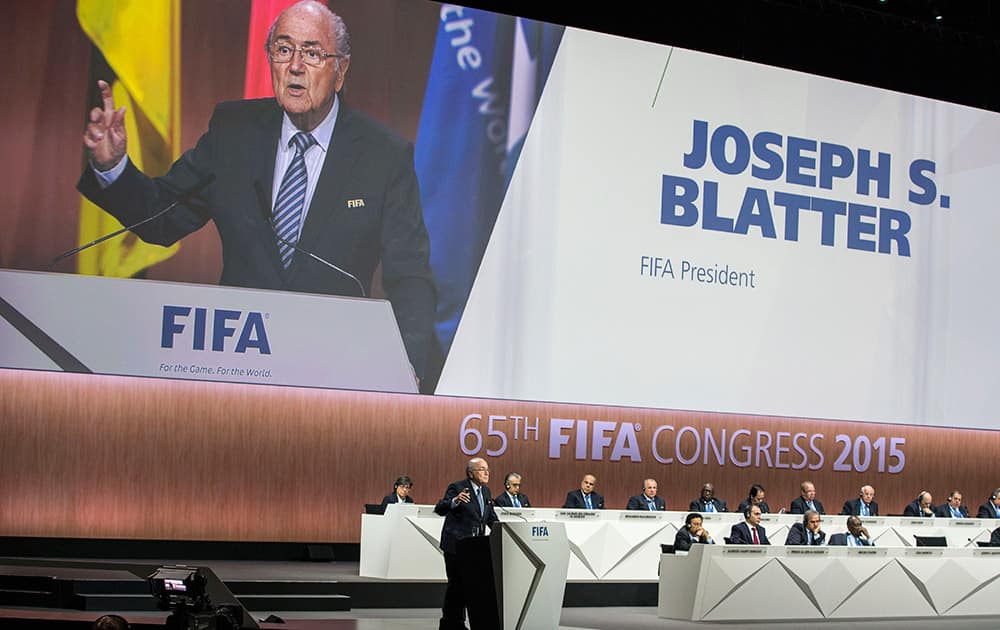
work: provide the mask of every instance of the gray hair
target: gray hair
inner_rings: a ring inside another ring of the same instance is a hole
[[[350,57],[350,38],[343,19],[335,13],[324,3],[313,0],[301,0],[281,13],[271,25],[268,31],[265,43],[265,50],[269,52],[274,36],[277,23],[286,12],[303,5],[314,5],[328,19],[336,46],[336,53],[349,61]]]

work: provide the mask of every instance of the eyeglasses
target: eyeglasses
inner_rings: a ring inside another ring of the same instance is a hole
[[[297,47],[287,43],[281,42],[274,42],[269,49],[269,56],[272,62],[277,63],[287,63],[291,61],[295,52],[298,52],[302,61],[308,65],[315,67],[323,67],[327,58],[341,58],[343,55],[331,53],[327,53],[323,48],[316,46]]]

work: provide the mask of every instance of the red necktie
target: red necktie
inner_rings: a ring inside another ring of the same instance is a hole
[[[759,538],[755,527],[751,527],[752,538],[753,544],[758,545],[760,544]]]

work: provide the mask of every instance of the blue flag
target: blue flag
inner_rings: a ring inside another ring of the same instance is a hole
[[[443,5],[415,148],[415,166],[420,183],[422,207],[431,242],[431,263],[438,288],[436,331],[445,355],[450,347],[498,213],[518,155],[561,38],[562,27],[451,5]]]

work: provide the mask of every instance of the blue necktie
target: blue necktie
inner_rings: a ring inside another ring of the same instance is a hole
[[[655,506],[655,502],[652,500],[647,500],[648,509],[651,511],[655,511],[656,510]]]
[[[297,243],[305,202],[307,183],[307,173],[303,154],[317,142],[310,133],[300,132],[293,136],[290,143],[295,145],[295,153],[284,175],[276,198],[273,216],[274,228],[279,238],[278,246],[283,266],[287,269],[291,263],[295,250],[281,240],[292,244]]]
[[[707,502],[705,512],[712,512],[714,513],[716,511],[713,502]]]
[[[590,495],[586,495],[585,497],[585,501],[586,509],[593,509],[593,508]]]
[[[516,495],[512,495],[512,501],[513,507],[518,508],[522,507]]]
[[[481,492],[481,488],[476,488],[476,494],[481,517],[484,518],[485,516],[485,509],[483,497]]]

